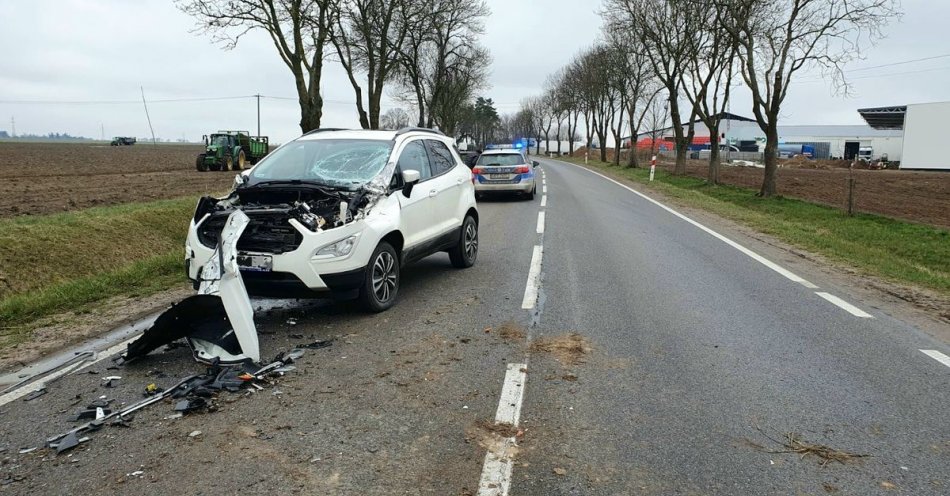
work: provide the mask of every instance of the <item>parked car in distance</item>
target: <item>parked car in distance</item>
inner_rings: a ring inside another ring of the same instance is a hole
[[[236,210],[242,210],[251,220],[237,243],[238,265],[250,296],[359,298],[366,309],[377,312],[392,307],[399,291],[403,266],[437,252],[448,252],[452,264],[460,269],[474,265],[478,252],[478,216],[471,173],[454,150],[453,141],[435,130],[409,128],[397,131],[343,130],[316,130],[288,142],[236,177],[234,190],[225,198],[203,197],[199,202],[186,239],[186,267],[190,280],[197,282],[203,265],[211,258],[227,218]]]
[[[521,151],[513,149],[492,149],[483,151],[472,170],[475,181],[475,191],[476,197],[496,193],[514,193],[519,194],[528,199],[533,199],[536,192],[536,183],[534,169],[540,164],[534,160],[530,165]]]

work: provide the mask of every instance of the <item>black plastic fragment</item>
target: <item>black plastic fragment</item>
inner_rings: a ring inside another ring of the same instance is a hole
[[[23,399],[23,401],[30,401],[35,399],[46,394],[47,390],[45,388],[41,388],[26,395]]]
[[[306,344],[300,344],[296,346],[296,348],[311,349],[319,349],[331,346],[334,340],[322,340]]]
[[[58,441],[56,448],[57,454],[72,448],[79,445],[79,438],[75,432],[71,432],[65,436]]]
[[[226,331],[232,328],[222,301],[218,295],[193,295],[175,304],[157,318],[152,326],[137,340],[129,344],[124,359],[128,361],[144,356],[161,346],[177,341],[188,336],[205,335],[221,330]]]

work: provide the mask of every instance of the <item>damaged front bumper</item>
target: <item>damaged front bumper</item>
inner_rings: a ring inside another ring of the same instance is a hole
[[[374,218],[364,218],[333,229],[312,231],[291,217],[287,222],[299,236],[300,242],[295,248],[281,253],[249,250],[239,250],[240,267],[247,289],[252,296],[275,297],[352,296],[362,283],[366,264],[376,246],[376,242],[394,228]],[[199,235],[202,223],[208,221],[206,217],[191,223],[186,243],[185,263],[189,279],[198,282],[203,262],[215,251],[202,243]],[[350,238],[355,238],[349,252],[342,256],[320,254],[321,250]]]
[[[139,339],[129,344],[123,359],[128,360],[142,357],[158,347],[182,338],[186,338],[197,360],[207,363],[233,364],[248,362],[256,363],[260,361],[259,341],[253,317],[253,309],[241,276],[238,264],[237,244],[250,219],[239,209],[230,214],[218,238],[217,246],[207,257],[198,276],[199,280],[198,294],[181,301],[159,316],[151,327]]]

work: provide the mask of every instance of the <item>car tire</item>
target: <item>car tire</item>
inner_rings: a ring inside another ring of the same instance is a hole
[[[531,201],[534,199],[536,192],[536,185],[534,185],[532,191],[530,192],[525,194],[525,198],[529,201]]]
[[[462,226],[458,241],[455,247],[449,250],[449,255],[452,265],[457,268],[468,268],[474,265],[477,259],[478,251],[478,224],[472,216],[466,216]]]
[[[363,284],[360,293],[360,303],[366,311],[376,313],[384,311],[392,307],[395,302],[398,293],[400,280],[400,264],[398,255],[394,248],[388,243],[384,241],[379,244],[371,257],[367,266]]]

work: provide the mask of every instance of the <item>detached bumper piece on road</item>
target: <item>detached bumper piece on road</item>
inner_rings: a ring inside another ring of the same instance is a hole
[[[138,339],[129,344],[121,360],[128,361],[140,358],[161,346],[185,338],[197,361],[213,365],[205,373],[186,377],[168,389],[162,389],[154,384],[144,385],[146,398],[119,410],[111,411],[101,404],[92,404],[75,416],[74,420],[92,417],[90,421],[63,434],[47,439],[47,446],[61,452],[73,448],[88,439],[80,436],[108,424],[126,426],[132,413],[168,398],[177,399],[175,410],[181,415],[202,410],[211,410],[216,396],[221,391],[237,392],[248,387],[262,388],[257,382],[273,375],[281,375],[296,368],[292,364],[304,354],[304,350],[296,348],[280,355],[271,364],[259,365],[260,353],[257,333],[253,318],[253,310],[237,264],[237,242],[250,219],[241,211],[235,211],[228,218],[212,255],[202,269],[198,294],[187,298],[174,305],[158,317],[153,325]]]
[[[296,348],[281,354],[267,365],[260,365],[260,349],[252,309],[237,263],[237,242],[250,220],[242,211],[236,211],[229,216],[218,240],[217,247],[201,271],[198,293],[175,304],[156,319],[154,324],[138,339],[129,344],[121,360],[125,362],[143,357],[159,347],[184,338],[192,349],[195,360],[212,365],[205,373],[186,377],[168,389],[163,389],[154,384],[144,385],[145,398],[115,411],[107,408],[111,400],[104,400],[91,404],[74,416],[73,421],[92,419],[87,422],[60,435],[47,439],[46,445],[59,453],[77,446],[88,439],[82,435],[99,429],[106,424],[127,426],[133,413],[167,398],[177,399],[175,407],[178,416],[201,410],[213,410],[215,397],[222,391],[237,392],[250,387],[263,389],[257,382],[295,369],[294,362],[304,354],[304,349]],[[319,342],[306,346],[313,349],[327,346],[330,342]]]
[[[142,357],[160,346],[185,338],[192,350],[196,360],[210,364],[254,364],[260,361],[258,336],[253,318],[253,309],[243,282],[237,261],[237,242],[249,222],[247,215],[238,210],[230,214],[218,238],[217,246],[201,271],[198,293],[174,305],[156,319],[154,325],[144,332],[143,336],[130,344],[123,358],[127,361]]]

